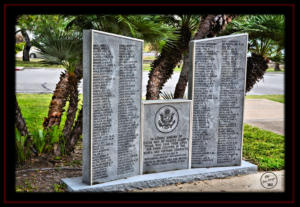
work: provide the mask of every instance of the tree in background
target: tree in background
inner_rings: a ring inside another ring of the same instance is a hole
[[[17,36],[16,37],[15,52],[16,54],[21,51],[23,51],[23,50],[25,43],[24,37],[19,33],[15,35]]]
[[[16,26],[19,28],[16,32],[16,35],[18,32],[22,32],[21,33],[25,42],[25,44],[23,47],[23,61],[30,61],[30,56],[29,54],[31,46],[32,46],[31,43],[28,33],[28,31],[34,30],[35,27],[36,29],[36,25],[39,22],[35,21],[39,18],[37,16],[31,15],[22,15],[17,17],[17,22]]]
[[[174,32],[174,37],[168,39],[164,45],[159,56],[152,62],[151,66],[151,70],[149,74],[149,81],[148,79],[146,98],[148,100],[152,100],[159,99],[159,95],[163,86],[172,75],[173,74],[173,70],[176,66],[182,59],[183,54],[187,51],[189,42],[191,38],[193,32],[197,26],[199,22],[199,17],[192,15],[180,15],[178,16],[170,15],[168,16],[164,16],[162,20],[177,29]]]
[[[277,50],[276,55],[271,57],[270,56],[270,60],[271,60],[276,63],[275,64],[274,70],[277,71],[281,71],[280,66],[280,64],[284,64],[284,50],[278,49]]]

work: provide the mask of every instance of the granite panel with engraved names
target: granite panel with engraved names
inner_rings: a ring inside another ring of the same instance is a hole
[[[243,120],[246,69],[248,38],[248,34],[232,35],[191,41],[190,48],[190,52],[192,60],[191,69],[189,80],[189,98],[193,100],[193,130],[192,153],[192,167],[232,166],[241,164],[242,152]]]
[[[140,162],[141,100],[142,66],[143,40],[135,39],[113,34],[92,30],[84,30],[83,37],[83,113],[83,182],[91,184],[99,183],[124,178],[140,174]]]

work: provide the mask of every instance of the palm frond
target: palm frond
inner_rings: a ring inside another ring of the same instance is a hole
[[[160,93],[160,97],[164,99],[165,100],[175,99],[174,98],[174,93],[170,91],[161,91]],[[183,98],[186,99],[187,99],[187,97],[185,94]]]
[[[79,33],[60,31],[56,30],[52,28],[45,28],[44,32],[35,38],[32,42],[34,46],[38,48],[38,49],[41,54],[44,63],[53,64],[59,64],[64,66],[67,70],[71,71],[74,69],[72,66],[81,60],[82,52],[82,43],[81,38]]]
[[[275,55],[279,51],[283,50],[284,46],[284,34],[285,20],[283,15],[246,15],[236,18],[230,23],[226,29],[221,35],[224,35],[238,33],[248,33],[249,37],[249,49],[250,51],[263,56],[269,58]]]
[[[160,91],[160,97],[166,100],[173,99],[174,99],[174,94],[171,92],[162,91],[161,93]]]

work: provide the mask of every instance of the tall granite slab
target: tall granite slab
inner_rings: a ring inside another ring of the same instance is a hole
[[[142,64],[143,40],[136,39],[108,33],[92,30],[84,30],[83,35],[83,182],[90,185],[123,178],[140,174],[140,160],[141,112]]]
[[[189,78],[189,99],[193,99],[193,125],[192,158],[192,167],[204,167],[227,166],[241,165],[242,151],[243,123],[244,98],[245,94],[245,87],[248,35],[246,34],[239,34],[199,40],[191,41],[190,45],[191,63],[191,70]]]
[[[190,168],[191,149],[191,131],[192,127],[191,120],[191,108],[192,102],[191,100],[177,99],[171,100],[155,100],[143,101],[142,106],[142,112],[143,116],[142,121],[142,145],[143,157],[141,165],[143,165],[143,174],[153,173]]]

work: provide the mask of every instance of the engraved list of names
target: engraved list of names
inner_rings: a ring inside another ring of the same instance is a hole
[[[90,43],[92,48],[91,56],[90,81],[90,89],[89,98],[85,99],[84,106],[89,107],[90,111],[85,115],[90,116],[89,128],[90,132],[90,136],[85,136],[88,132],[84,133],[84,139],[90,139],[90,149],[84,150],[85,154],[82,162],[90,162],[90,164],[83,165],[89,167],[83,170],[83,177],[88,173],[87,179],[83,181],[94,184],[140,174],[140,160],[139,155],[140,135],[141,87],[142,57],[143,41],[112,34],[92,30],[85,33],[92,36]],[[87,76],[84,80],[89,81]],[[85,67],[84,70],[89,70]]]
[[[188,97],[193,98],[193,129],[192,152],[192,167],[202,167],[225,166],[240,165],[241,161],[242,134],[243,128],[243,111],[244,105],[245,83],[247,44],[248,34],[241,34],[207,39],[203,40],[196,40],[191,42],[191,52],[193,59],[192,69],[193,75],[189,77],[193,87]]]

